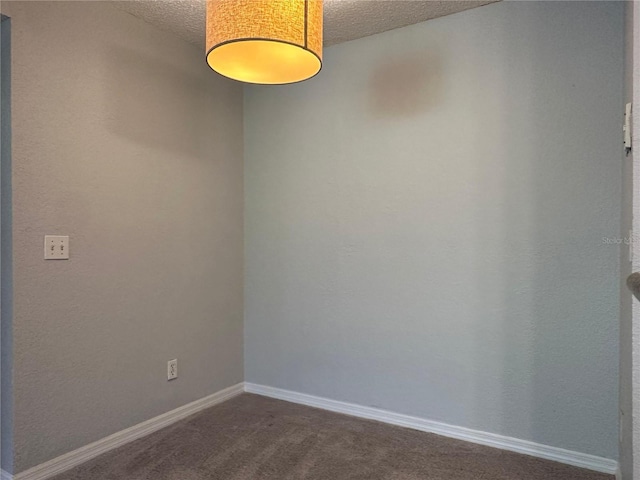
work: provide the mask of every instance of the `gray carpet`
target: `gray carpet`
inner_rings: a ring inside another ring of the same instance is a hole
[[[613,477],[556,463],[430,434],[342,415],[249,394],[245,394],[106,454],[59,476],[54,480],[242,480],[265,479],[290,480],[304,479],[323,480],[412,480],[416,479],[433,480],[612,480]]]

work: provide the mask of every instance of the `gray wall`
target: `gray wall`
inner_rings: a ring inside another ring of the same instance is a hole
[[[245,376],[248,381],[394,411],[615,459],[618,447],[619,248],[602,240],[620,236],[622,99],[624,4],[616,2],[504,2],[328,48],[321,74],[309,82],[280,88],[250,87],[245,90]]]
[[[632,122],[635,153],[633,160],[633,216],[634,242],[633,271],[640,271],[640,248],[640,155],[638,155],[638,142],[640,138],[640,88],[640,48],[633,48],[633,61],[632,84],[634,109]],[[636,475],[640,470],[640,335],[640,302],[634,300],[632,308],[633,326],[633,436],[633,470]],[[640,45],[640,9],[634,4],[632,21],[633,35],[633,45]]]
[[[102,2],[3,2],[3,13],[12,17],[13,80],[14,400],[15,473],[243,380],[242,329],[242,239],[243,235],[242,88],[210,72],[201,50]],[[70,234],[70,261],[43,261],[43,235]],[[166,361],[178,357],[180,377],[171,383],[166,381]]]
[[[10,19],[0,15],[0,199],[0,218],[2,222],[0,226],[0,262],[2,267],[0,277],[0,325],[1,357],[0,362],[1,376],[0,409],[2,413],[0,423],[0,464],[5,471],[12,469],[12,418],[12,337],[11,326],[13,298],[12,291],[12,247],[11,162],[11,124],[10,79],[11,75],[10,36]]]
[[[621,282],[620,311],[620,372],[619,393],[620,413],[619,426],[620,430],[619,443],[619,458],[622,480],[631,480],[633,476],[633,420],[632,413],[633,385],[632,381],[633,369],[633,336],[632,307],[633,297],[626,285],[626,279],[632,272],[629,254],[629,247],[625,245],[620,251],[620,278]],[[631,238],[633,201],[633,154],[623,155],[621,222],[621,237]],[[633,2],[625,2],[626,6],[625,15],[625,56],[624,103],[633,102]]]

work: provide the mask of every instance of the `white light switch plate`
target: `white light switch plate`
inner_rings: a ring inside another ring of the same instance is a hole
[[[44,241],[44,260],[64,260],[69,259],[69,236],[60,236],[46,235]]]

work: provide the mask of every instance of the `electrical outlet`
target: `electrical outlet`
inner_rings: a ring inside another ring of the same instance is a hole
[[[44,238],[44,260],[65,260],[69,259],[69,236],[60,236],[46,235]]]
[[[167,372],[168,380],[172,380],[177,378],[178,376],[178,362],[177,358],[172,360],[168,361],[167,368]]]

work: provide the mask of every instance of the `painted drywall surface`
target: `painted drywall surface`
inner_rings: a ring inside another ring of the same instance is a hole
[[[243,235],[242,148],[242,86],[222,79],[208,69],[201,50],[102,2],[4,2],[2,11],[12,17],[13,81],[14,355],[14,416],[15,468],[17,472],[243,380],[242,329],[242,239]],[[44,234],[70,235],[70,261],[43,261]],[[179,359],[179,379],[166,381],[167,360]]]
[[[605,242],[620,235],[623,50],[623,4],[614,2],[516,2],[496,4],[325,49],[324,70],[311,81],[284,87],[247,87],[245,91],[245,376],[247,381],[399,412],[610,458],[618,457],[619,247]]]
[[[633,392],[632,381],[633,369],[633,331],[632,314],[633,296],[626,286],[626,279],[632,272],[629,249],[629,245],[621,245],[620,254],[620,278],[621,282],[620,311],[620,343],[619,420],[620,433],[619,438],[619,459],[621,476],[622,480],[633,480],[633,420],[632,416]],[[633,154],[624,152],[623,157],[622,182],[621,226],[620,237],[632,240],[633,187]],[[625,2],[625,58],[624,99],[625,104],[633,101],[633,2]]]
[[[633,208],[634,252],[640,252],[640,155],[638,155],[638,143],[640,135],[640,48],[633,48],[633,70],[632,74],[633,96],[633,106],[632,135],[634,143],[635,152],[633,156]],[[633,392],[633,408],[632,412],[633,420],[633,471],[637,477],[640,470],[640,302],[634,300],[632,309],[633,325],[633,372],[632,376]],[[634,46],[640,45],[640,9],[634,4],[632,21],[633,37]],[[633,271],[640,271],[640,255],[633,253]]]
[[[12,224],[11,199],[11,146],[10,75],[11,71],[10,46],[10,20],[6,17],[0,15],[0,170],[0,218],[2,222],[0,229],[0,260],[1,266],[0,291],[0,308],[1,374],[0,409],[2,413],[0,423],[0,466],[7,471],[12,470],[12,421],[13,417],[12,372],[12,337],[11,324],[13,299],[12,292],[12,243],[11,228]]]

